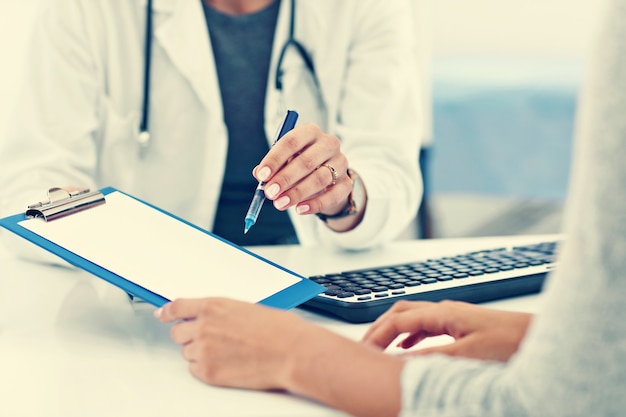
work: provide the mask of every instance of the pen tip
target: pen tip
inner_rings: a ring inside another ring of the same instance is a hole
[[[247,218],[245,219],[244,234],[246,234],[251,228],[253,224],[254,226],[254,220],[250,219],[251,218]]]

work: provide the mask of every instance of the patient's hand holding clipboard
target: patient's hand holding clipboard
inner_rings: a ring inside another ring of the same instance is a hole
[[[149,204],[113,188],[109,187],[93,192],[86,190],[69,193],[57,188],[49,190],[49,200],[29,206],[27,212],[0,219],[1,226],[62,258],[66,261],[107,281],[132,295],[158,307],[176,298],[227,297],[284,309],[295,307],[324,291],[323,287],[295,273]]]

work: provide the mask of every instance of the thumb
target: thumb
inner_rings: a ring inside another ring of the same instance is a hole
[[[166,304],[154,312],[155,317],[164,322],[170,322],[178,320],[188,320],[195,319],[199,313],[204,300],[200,299],[178,299]]]
[[[442,345],[419,349],[411,352],[408,352],[407,355],[416,356],[439,354],[456,357],[456,356],[471,357],[480,357],[479,351],[482,344],[480,342],[480,338],[474,337],[474,335],[470,335],[465,337],[457,339],[449,343]]]

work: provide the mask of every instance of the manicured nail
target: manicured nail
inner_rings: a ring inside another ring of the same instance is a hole
[[[267,197],[271,199],[275,198],[278,194],[280,190],[280,188],[278,184],[275,183],[265,189],[265,193]]]
[[[258,176],[259,180],[264,181],[266,181],[270,176],[271,172],[269,167],[265,166],[258,172]]]
[[[274,206],[278,209],[282,209],[287,206],[290,202],[290,200],[288,196],[284,196],[274,202]]]
[[[308,213],[308,212],[310,209],[309,205],[304,204],[302,205],[297,206],[296,211],[299,214],[303,214]]]

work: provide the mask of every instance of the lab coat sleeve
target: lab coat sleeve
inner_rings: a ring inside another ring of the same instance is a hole
[[[66,0],[43,2],[35,24],[23,73],[23,84],[15,101],[14,114],[10,119],[8,131],[0,144],[0,215],[5,216],[24,211],[28,204],[44,200],[48,189],[55,186],[81,186],[95,188],[94,173],[96,165],[96,133],[98,129],[98,109],[95,67],[79,2]],[[5,234],[11,248],[39,258],[40,251],[35,252]]]
[[[375,246],[395,238],[415,216],[422,193],[422,184],[418,166],[418,158],[423,120],[423,111],[420,100],[418,73],[415,62],[415,38],[413,34],[410,3],[404,0],[387,1],[362,1],[355,4],[351,43],[348,49],[347,64],[344,82],[339,96],[334,131],[342,142],[342,150],[347,157],[350,165],[362,178],[367,190],[368,201],[364,217],[360,225],[353,230],[345,233],[335,233],[319,224],[320,239],[346,248],[357,249]]]

